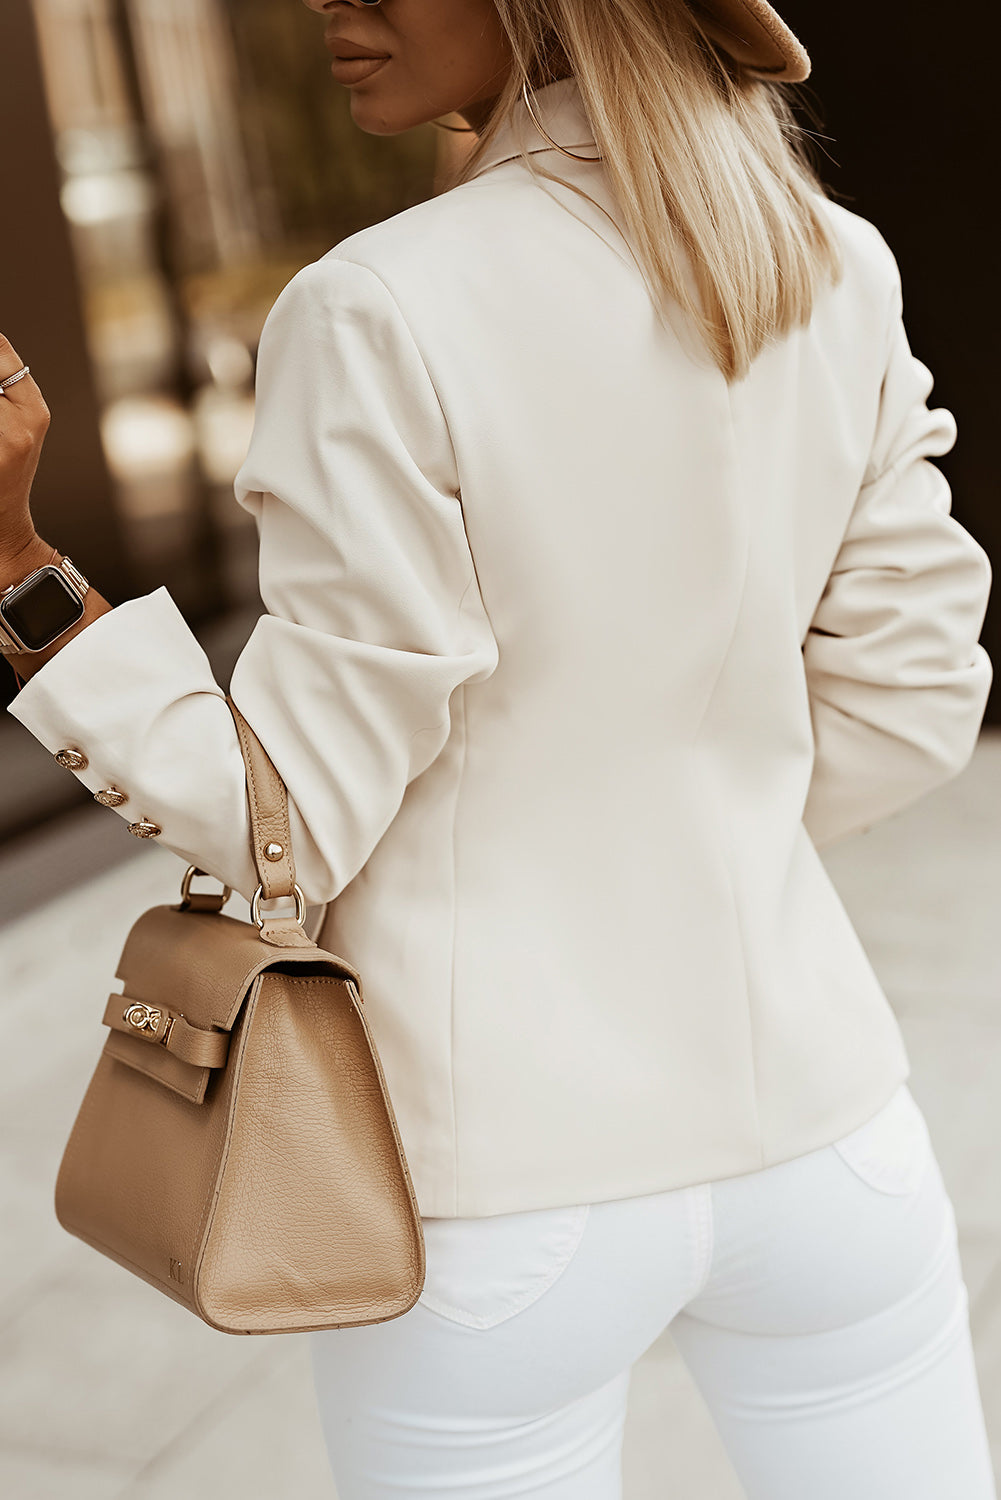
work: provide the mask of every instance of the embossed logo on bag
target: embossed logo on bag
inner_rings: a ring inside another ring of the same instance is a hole
[[[156,1032],[162,1018],[162,1011],[142,1003],[137,1003],[130,1006],[124,1013],[123,1020],[138,1032]]]

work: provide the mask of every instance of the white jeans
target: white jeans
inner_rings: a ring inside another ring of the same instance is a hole
[[[621,1500],[621,1447],[631,1366],[667,1328],[706,1402],[749,1500],[997,1500],[969,1331],[967,1292],[958,1255],[955,1217],[921,1112],[905,1084],[877,1115],[842,1141],[757,1173],[629,1199],[471,1219],[425,1219],[427,1274],[422,1298],[407,1314],[387,1322],[311,1335],[318,1403],[339,1499],[497,1500],[526,1494],[542,1500]]]

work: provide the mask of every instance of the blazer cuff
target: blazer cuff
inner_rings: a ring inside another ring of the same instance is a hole
[[[209,691],[224,697],[208,659],[165,585],[151,593],[125,601],[91,623],[27,680],[7,708],[53,755],[65,747],[78,748],[91,759],[91,750],[102,755],[114,747],[120,729],[145,719],[142,707],[172,701],[183,691]]]

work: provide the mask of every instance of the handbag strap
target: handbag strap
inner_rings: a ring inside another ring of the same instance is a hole
[[[289,824],[287,788],[253,728],[227,693],[226,700],[235,722],[246,771],[246,786],[251,828],[251,849],[264,899],[293,895],[296,889],[296,876]],[[284,913],[262,914],[264,921],[261,937],[277,946],[317,946],[293,916]]]

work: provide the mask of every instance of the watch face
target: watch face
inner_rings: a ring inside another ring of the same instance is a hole
[[[40,576],[26,582],[5,596],[0,603],[0,615],[22,641],[27,651],[37,651],[47,645],[82,617],[85,607],[59,568],[54,566]]]

